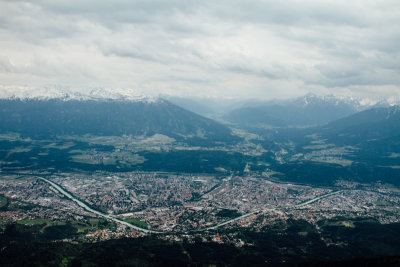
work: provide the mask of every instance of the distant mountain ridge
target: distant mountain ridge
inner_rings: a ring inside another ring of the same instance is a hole
[[[99,101],[112,100],[148,102],[156,102],[161,98],[150,96],[142,95],[131,89],[121,89],[115,88],[111,89],[103,88],[87,88],[80,90],[75,90],[65,87],[49,86],[51,87],[38,87],[40,88],[32,87],[8,87],[0,86],[0,99],[7,99],[11,100],[15,99],[24,100],[49,100],[54,99],[67,101],[70,100],[80,100],[78,101],[90,100]]]
[[[342,140],[342,142],[354,143],[376,139],[389,138],[395,138],[397,137],[400,142],[400,106],[387,107],[379,107],[365,110],[333,122],[323,127],[321,127],[319,133],[325,137],[335,140]]]
[[[86,100],[64,99],[54,98],[56,99],[0,99],[0,127],[3,133],[8,132],[17,132],[27,136],[53,137],[59,135],[82,135],[87,134],[109,136],[132,135],[146,135],[163,134],[178,139],[194,139],[214,141],[224,141],[234,139],[229,128],[219,123],[183,109],[165,100],[159,99],[152,101],[135,101],[108,99]]]
[[[245,106],[234,110],[228,113],[224,118],[228,121],[232,123],[244,126],[259,127],[267,126],[274,127],[288,127],[292,126],[297,127],[313,126],[325,124],[350,115],[369,107],[368,105],[363,105],[360,100],[349,98],[341,98],[333,96],[318,96],[311,93],[306,96],[290,100],[280,101],[273,101],[262,103],[257,103],[252,106]]]

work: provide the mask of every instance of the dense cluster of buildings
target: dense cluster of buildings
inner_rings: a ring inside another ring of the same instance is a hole
[[[374,217],[383,223],[400,222],[400,193],[394,189],[382,187],[363,187],[353,184],[340,184],[342,189],[338,194],[328,196],[306,205],[298,205],[308,200],[333,192],[335,188],[321,188],[283,183],[278,183],[265,179],[230,175],[220,179],[209,175],[196,175],[165,173],[145,173],[141,172],[121,173],[104,173],[98,172],[90,175],[67,173],[47,177],[51,180],[61,186],[75,197],[97,210],[123,220],[133,218],[148,224],[151,229],[168,233],[183,233],[193,231],[200,231],[217,226],[228,228],[233,227],[250,227],[257,230],[273,222],[290,218],[302,219],[315,224],[318,220],[341,216],[355,217],[360,216]],[[9,198],[29,203],[35,206],[22,213],[18,211],[4,211],[0,213],[0,218],[13,221],[29,218],[47,218],[58,221],[83,220],[88,217],[97,217],[63,195],[50,185],[34,176],[27,176],[21,179],[0,179],[0,193]],[[111,234],[106,231],[89,233],[88,238],[94,240],[122,236],[136,236],[140,234],[125,227],[118,227],[118,233]]]

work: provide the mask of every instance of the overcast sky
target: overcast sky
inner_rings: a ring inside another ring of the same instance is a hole
[[[92,87],[125,88],[149,95],[166,94],[185,96],[201,96],[247,98],[282,98],[299,96],[308,93],[364,96],[381,98],[400,94],[400,0],[365,1],[326,1],[322,0],[306,1],[187,1],[136,1],[36,0],[31,2],[0,0],[0,86],[30,86],[60,85],[79,90]]]

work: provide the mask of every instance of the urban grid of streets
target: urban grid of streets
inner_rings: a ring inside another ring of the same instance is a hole
[[[269,224],[290,218],[306,220],[311,223],[337,216],[361,217],[374,217],[382,223],[400,222],[400,192],[396,189],[380,185],[370,186],[340,181],[335,188],[322,188],[275,182],[257,177],[241,177],[232,175],[222,178],[217,178],[211,175],[190,175],[186,174],[138,172],[124,173],[104,173],[98,172],[92,175],[65,173],[45,177],[40,175],[8,176],[3,174],[0,183],[0,193],[11,199],[19,200],[38,205],[38,207],[24,213],[0,214],[12,220],[20,220],[26,218],[49,218],[53,220],[83,220],[85,216],[102,217],[117,223],[121,231],[127,236],[135,236],[153,233],[189,233],[215,229],[219,227],[248,227],[258,230]],[[144,229],[123,221],[128,218],[135,218],[148,224],[150,229]],[[231,212],[230,216],[221,216],[221,211]]]

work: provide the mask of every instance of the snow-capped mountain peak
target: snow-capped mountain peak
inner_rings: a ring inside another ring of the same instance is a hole
[[[32,87],[22,86],[24,87],[10,86],[0,86],[0,98],[5,99],[23,99],[21,100],[34,99],[46,100],[53,99],[60,99],[65,101],[72,100],[115,100],[154,103],[161,100],[156,97],[142,95],[131,89],[115,88],[111,89],[107,88],[93,87],[95,88],[74,89],[66,87],[56,86]]]

